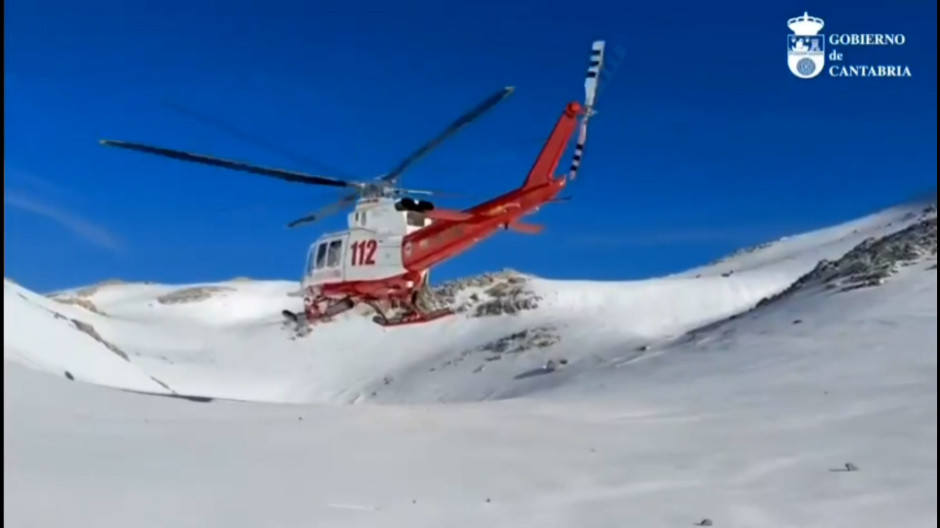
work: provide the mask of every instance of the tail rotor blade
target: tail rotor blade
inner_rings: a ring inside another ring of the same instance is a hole
[[[579,125],[579,133],[569,172],[569,179],[573,181],[577,176],[583,156],[587,135],[588,121],[595,112],[594,108],[600,74],[603,67],[605,45],[605,41],[599,40],[592,43],[590,59],[584,82],[585,94],[585,112]]]
[[[408,168],[462,128],[480,117],[500,102],[513,93],[515,87],[509,86],[501,89],[487,98],[468,112],[457,119],[439,134],[405,159],[397,166],[380,179],[387,182],[393,182]]]
[[[585,79],[585,106],[588,108],[593,108],[595,101],[601,71],[603,67],[606,42],[602,40],[593,41],[589,64]]]
[[[100,140],[102,145],[127,149],[166,157],[179,160],[204,164],[260,175],[271,177],[287,181],[315,185],[321,185],[339,187],[360,187],[362,184],[323,176],[317,176],[299,172],[273,168],[267,168],[236,161],[223,159],[205,155],[192,153],[135,143],[112,140]]]

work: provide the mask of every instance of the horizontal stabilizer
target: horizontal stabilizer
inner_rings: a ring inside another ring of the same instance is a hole
[[[513,222],[509,224],[509,228],[513,230],[521,233],[530,234],[537,234],[541,233],[545,226],[539,224],[535,224],[519,222]]]

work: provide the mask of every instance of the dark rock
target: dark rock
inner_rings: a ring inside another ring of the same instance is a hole
[[[122,350],[112,343],[104,339],[95,329],[91,324],[75,319],[71,319],[72,324],[79,330],[90,336],[123,359],[129,361],[128,355]]]
[[[883,284],[903,263],[916,261],[928,255],[937,255],[937,218],[933,217],[920,221],[892,234],[879,238],[870,237],[835,261],[824,259],[818,262],[815,268],[801,277],[785,290],[778,294],[761,300],[757,305],[759,307],[788,296],[796,292],[811,286],[820,286],[827,290],[837,288],[841,291],[877,286]]]
[[[498,273],[488,273],[473,277],[447,282],[433,289],[433,294],[439,306],[449,308],[459,313],[470,311],[474,317],[480,317],[516,314],[522,311],[536,309],[541,298],[528,288],[528,277],[511,270],[505,270]],[[463,303],[458,303],[456,299],[459,293],[470,288],[479,288],[483,290],[471,293]]]
[[[549,325],[545,325],[528,329],[505,336],[480,347],[479,349],[500,354],[509,353],[516,353],[535,348],[545,348],[557,343],[560,339],[555,328]]]
[[[178,290],[165,294],[157,298],[157,302],[164,304],[174,304],[201,301],[207,299],[217,293],[235,291],[234,288],[219,286],[202,286],[198,287],[191,287]]]

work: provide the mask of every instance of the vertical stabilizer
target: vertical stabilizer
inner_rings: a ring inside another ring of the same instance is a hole
[[[577,115],[582,112],[581,105],[576,102],[571,102],[566,107],[545,143],[538,157],[529,172],[522,187],[527,188],[548,184],[554,179],[556,170],[577,126]]]

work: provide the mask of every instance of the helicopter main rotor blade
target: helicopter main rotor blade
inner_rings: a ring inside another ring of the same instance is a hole
[[[404,195],[419,195],[432,196],[456,198],[459,197],[466,197],[467,195],[463,193],[455,193],[447,191],[418,189],[412,189],[396,188],[397,194]]]
[[[356,179],[356,176],[319,161],[301,155],[286,148],[278,142],[271,142],[247,132],[214,116],[211,116],[173,102],[164,100],[163,104],[169,108],[194,120],[215,128],[241,140],[260,146],[285,157],[308,166],[315,167],[320,171],[324,171],[348,179]]]
[[[393,182],[410,166],[435,148],[466,125],[480,117],[515,91],[513,86],[509,86],[501,89],[487,98],[468,112],[457,119],[439,134],[405,159],[396,167],[379,179],[387,182]]]
[[[292,228],[307,224],[312,223],[325,217],[338,213],[344,208],[355,203],[359,197],[358,193],[345,196],[338,201],[323,207],[304,216],[294,220],[287,224],[287,228]]]
[[[287,181],[315,185],[322,185],[340,187],[361,187],[362,184],[328,177],[312,175],[300,172],[271,168],[267,168],[236,161],[223,159],[210,156],[122,141],[110,140],[100,140],[102,145],[128,149],[162,156],[180,160],[199,163],[276,178]]]

